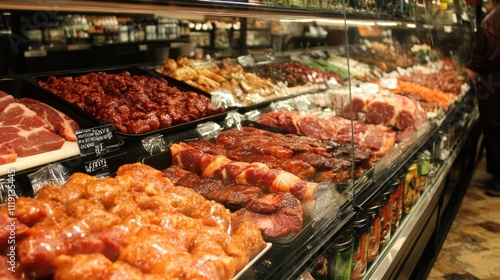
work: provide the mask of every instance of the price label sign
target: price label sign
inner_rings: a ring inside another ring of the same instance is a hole
[[[109,148],[118,146],[119,143],[117,135],[113,125],[109,124],[101,126],[87,129],[83,129],[76,132],[77,143],[79,147],[80,153],[82,155],[86,155],[94,153],[99,156],[100,155],[107,153],[108,149]]]
[[[101,158],[98,158],[88,162],[85,162],[85,171],[89,174],[95,173],[98,172],[108,172],[109,170],[109,166],[106,158],[99,157]]]

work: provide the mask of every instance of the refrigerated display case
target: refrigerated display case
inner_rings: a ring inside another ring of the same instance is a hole
[[[80,123],[82,131],[108,124],[90,111],[54,94],[61,81],[76,80],[78,75],[113,74],[122,71],[142,73],[152,79],[165,79],[180,89],[210,97],[213,105],[225,109],[212,117],[183,120],[176,126],[139,132],[119,131],[112,138],[114,142],[103,151],[75,154],[50,162],[63,168],[63,177],[78,172],[98,177],[113,176],[121,166],[139,162],[163,171],[182,162],[175,158],[189,148],[179,143],[194,145],[206,153],[220,137],[226,153],[233,152],[216,158],[226,163],[249,167],[242,158],[252,158],[260,168],[291,172],[285,175],[301,183],[304,190],[293,193],[293,187],[287,187],[301,203],[299,230],[277,223],[262,230],[267,246],[234,276],[241,279],[294,279],[310,276],[319,278],[338,273],[332,266],[343,239],[358,217],[368,211],[396,181],[412,195],[411,203],[402,202],[404,207],[397,227],[368,263],[363,279],[408,279],[426,275],[431,267],[470,179],[477,159],[468,155],[476,150],[479,134],[476,104],[462,68],[468,54],[474,30],[474,19],[468,6],[438,12],[420,2],[360,2],[338,3],[318,1],[170,1],[131,2],[74,1],[56,6],[47,5],[40,11],[37,1],[5,1],[1,10],[31,14],[33,20],[44,15],[98,13],[113,11],[112,15],[135,14],[202,22],[205,18],[236,17],[246,27],[239,30],[239,56],[200,60],[195,57],[157,57],[145,64],[124,67],[121,60],[114,60],[114,68],[104,68],[90,57],[86,61],[90,67],[55,72],[37,67],[36,71],[5,77],[19,79],[14,86],[7,86],[4,91],[35,91]],[[33,196],[41,183],[32,181],[37,171],[47,175],[47,161],[16,172],[16,193],[21,196]],[[249,29],[247,22],[263,22],[269,26],[278,21],[287,33],[279,33],[280,47],[276,46],[268,29]],[[283,221],[297,219],[297,212],[290,211]],[[252,51],[254,45],[269,45],[263,52]],[[3,185],[9,185],[9,170],[4,170]],[[233,211],[242,207],[226,200],[226,205]],[[296,158],[277,164],[278,159],[289,157],[291,152]],[[314,157],[318,162],[321,154],[323,162],[311,167]],[[305,162],[315,172],[305,173]],[[425,173],[421,173],[421,162],[426,162]],[[138,97],[132,101],[147,107]],[[255,40],[257,32],[265,41]],[[445,84],[435,82],[447,77]],[[211,78],[216,84],[198,77]],[[114,125],[120,129],[124,124],[119,122]],[[114,56],[108,51],[104,56]],[[191,29],[190,36],[197,36]]]

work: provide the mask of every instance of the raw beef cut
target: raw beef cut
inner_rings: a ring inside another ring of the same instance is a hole
[[[0,148],[5,148],[14,150],[17,156],[24,157],[59,149],[62,147],[65,141],[62,137],[47,130],[44,120],[36,115],[36,113],[20,103],[10,103],[0,114]]]
[[[17,160],[17,155],[14,150],[9,148],[0,146],[0,165],[14,162]]]
[[[9,104],[14,102],[14,97],[11,95],[7,94],[7,93],[0,90],[0,112],[4,110]]]
[[[36,112],[39,117],[43,118],[50,131],[59,135],[66,139],[68,141],[76,142],[76,132],[79,128],[79,124],[65,114],[44,103],[38,101],[30,98],[21,98],[16,101],[23,104],[35,112]]]
[[[351,125],[351,120],[336,116],[323,117],[307,115],[301,115],[297,112],[293,111],[275,111],[267,113],[261,115],[257,123],[281,128],[296,134],[303,135],[313,138],[323,140],[330,140],[339,143],[353,143],[355,147],[358,146],[370,149],[377,157],[381,157],[388,153],[391,148],[396,144],[396,132],[387,126],[379,125],[369,124],[354,120]]]
[[[393,94],[369,94],[365,95],[358,95],[353,97],[350,103],[346,104],[343,109],[343,117],[351,120],[351,108],[352,110],[352,119],[359,119],[360,114],[365,114],[366,122],[372,124],[381,124],[387,126],[394,127],[399,130],[404,130],[410,127],[416,129],[427,121],[425,111],[419,103],[405,96]]]
[[[303,223],[303,211],[302,206],[299,201],[288,192],[282,192],[278,193],[271,193],[253,200],[243,209],[239,210],[235,213],[239,216],[250,216],[246,218],[252,220],[261,230],[263,235],[269,237],[282,237],[289,236],[298,232],[302,229]]]

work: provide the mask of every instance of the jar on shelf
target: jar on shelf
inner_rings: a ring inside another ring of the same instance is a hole
[[[338,280],[350,280],[351,278],[352,265],[354,245],[354,231],[352,227],[342,232],[338,238],[331,244],[327,251],[328,259],[327,261],[328,265],[328,278]]]
[[[409,214],[411,211],[414,204],[417,200],[419,195],[418,190],[418,178],[417,163],[411,163],[407,170],[404,182],[403,197],[403,210],[404,214]]]
[[[391,208],[392,212],[391,219],[391,233],[394,233],[399,226],[402,217],[403,211],[403,185],[404,180],[401,180],[398,175],[397,178],[392,181],[391,186],[392,190],[392,194],[390,199],[391,203]]]
[[[382,249],[389,241],[391,237],[392,210],[391,198],[392,194],[392,186],[388,185],[390,186],[385,187],[379,197],[381,203],[380,226],[380,249]]]
[[[425,151],[420,154],[417,164],[418,182],[419,186],[418,187],[419,192],[422,193],[426,190],[428,183],[428,178],[430,166],[430,152],[426,151]]]
[[[379,200],[373,200],[368,206],[364,212],[369,216],[370,221],[369,228],[368,251],[367,256],[368,263],[370,264],[374,262],[378,256],[380,247],[380,218],[381,204]]]
[[[354,235],[354,247],[351,277],[352,280],[362,279],[367,269],[368,265],[367,257],[368,249],[369,227],[369,216],[365,213],[360,213],[355,221],[353,225]]]

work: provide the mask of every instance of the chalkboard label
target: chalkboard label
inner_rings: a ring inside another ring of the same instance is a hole
[[[89,174],[103,172],[108,173],[109,171],[109,167],[107,159],[105,158],[99,157],[101,158],[98,158],[88,162],[85,162],[85,171]]]
[[[77,141],[81,155],[86,155],[94,153],[97,155],[101,155],[107,153],[108,148],[118,146],[119,143],[117,135],[113,125],[110,124],[101,126],[87,129],[83,129],[76,132]]]

